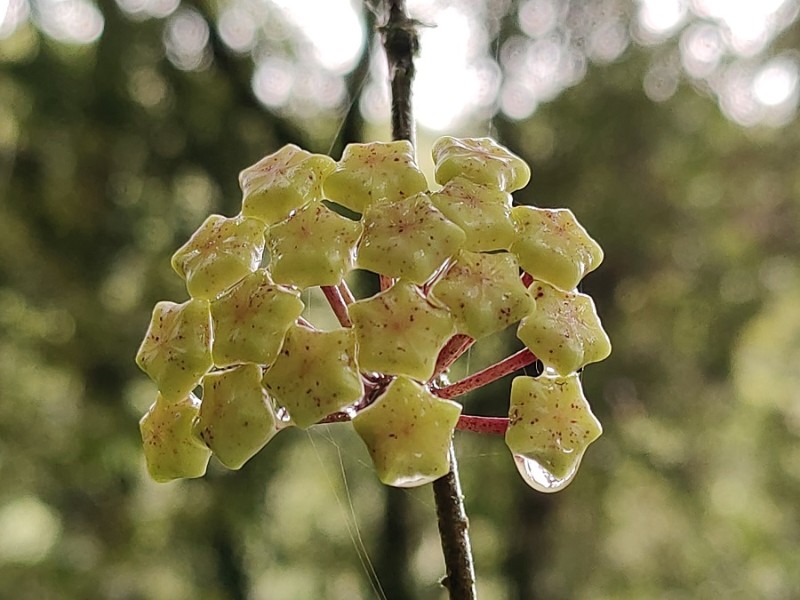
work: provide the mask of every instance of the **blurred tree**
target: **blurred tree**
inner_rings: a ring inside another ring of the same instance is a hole
[[[362,34],[373,29],[373,11],[330,2],[354,18],[339,33],[339,46],[314,46],[324,38],[308,18],[306,33],[290,2],[44,1],[10,0],[0,22],[0,480],[0,596],[18,598],[341,598],[399,596],[384,566],[375,577],[370,567],[386,540],[383,494],[359,441],[336,425],[277,439],[242,471],[228,474],[214,465],[205,479],[157,486],[144,474],[136,422],[155,392],[131,360],[155,301],[185,293],[169,268],[169,255],[209,212],[234,213],[239,202],[237,171],[288,141],[335,155],[346,141],[382,135],[380,55]],[[465,53],[481,86],[462,88],[448,78],[435,93],[447,98],[449,110],[420,114],[428,127],[452,117],[448,133],[485,134],[490,128],[534,165],[534,181],[516,201],[571,208],[606,249],[606,264],[586,281],[615,344],[613,358],[586,371],[584,385],[607,430],[569,490],[544,498],[519,481],[501,440],[461,434],[458,443],[482,596],[493,598],[794,598],[800,596],[798,440],[796,378],[800,181],[796,167],[800,138],[793,116],[798,94],[796,1],[775,2],[761,37],[749,38],[703,2],[582,2],[487,2],[417,4],[418,18],[436,23],[426,42],[456,69],[457,59],[434,36],[466,30],[475,32]],[[440,598],[441,561],[429,493],[403,491],[411,567],[402,573],[410,598]],[[479,369],[515,342],[507,333],[479,344],[456,367]],[[466,400],[478,411],[504,413],[509,383],[505,380]],[[420,155],[437,132],[420,130]],[[464,109],[449,93],[477,99]],[[422,73],[420,86],[437,85]]]

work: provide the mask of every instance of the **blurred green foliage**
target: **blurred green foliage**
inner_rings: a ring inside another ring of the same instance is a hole
[[[302,117],[262,107],[251,94],[249,58],[228,51],[212,28],[205,67],[182,72],[167,60],[162,43],[163,19],[126,17],[111,0],[102,0],[104,31],[88,45],[62,44],[27,22],[0,41],[0,482],[0,597],[20,599],[264,599],[381,597],[373,586],[382,585],[388,598],[441,598],[442,563],[429,489],[385,493],[374,475],[366,452],[347,425],[335,425],[281,434],[240,472],[227,472],[213,462],[206,478],[164,485],[153,484],[144,473],[137,423],[156,391],[132,360],[156,300],[185,298],[182,282],[171,271],[168,258],[210,211],[234,215],[239,206],[238,171],[289,141],[338,157],[342,143],[377,135],[348,104]],[[498,116],[491,123],[501,140],[533,164],[533,182],[516,201],[572,209],[605,249],[606,263],[584,283],[595,299],[615,348],[610,359],[585,371],[586,392],[606,428],[571,487],[554,497],[537,494],[519,479],[502,440],[461,433],[457,441],[482,597],[495,599],[796,598],[800,595],[800,397],[797,390],[800,355],[800,128],[742,127],[726,119],[712,100],[684,81],[670,99],[654,104],[641,89],[649,63],[666,48],[632,45],[611,64],[590,66],[585,79],[521,122]],[[481,368],[515,347],[509,332],[480,343],[457,364],[457,373]],[[466,398],[469,412],[502,415],[507,408],[508,378]],[[357,96],[365,75],[366,54],[345,81],[349,97]],[[782,33],[771,48],[791,49],[800,44],[796,25]],[[496,33],[502,40],[519,34],[510,16]],[[447,133],[485,134],[485,122]],[[217,5],[197,4],[193,9],[211,20]],[[437,136],[420,130],[420,152]],[[493,3],[513,16],[516,5]]]

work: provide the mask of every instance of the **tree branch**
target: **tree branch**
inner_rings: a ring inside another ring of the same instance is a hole
[[[352,292],[349,287],[346,281],[342,280],[337,286],[342,297],[346,305],[348,306],[353,303],[355,299]]]
[[[509,425],[509,419],[505,417],[493,417],[481,416],[461,415],[456,425],[456,429],[464,431],[469,431],[477,433],[495,435],[505,435]]]
[[[456,334],[447,342],[440,352],[435,367],[432,379],[437,377],[448,369],[475,341],[470,337],[463,334]]]
[[[521,276],[521,280],[523,284],[526,288],[530,286],[533,282],[533,277],[528,273],[523,271],[522,275]]]
[[[536,356],[526,348],[523,349],[495,364],[443,388],[432,389],[432,393],[442,398],[448,399],[459,396],[488,384],[531,364],[538,360]]]
[[[343,327],[348,328],[352,326],[352,322],[349,316],[346,302],[339,286],[321,286],[321,289],[339,322]]]
[[[471,600],[476,598],[474,568],[468,530],[468,522],[464,507],[454,448],[451,440],[449,452],[450,471],[432,484],[437,510],[438,525],[443,551],[447,574],[443,582],[452,600]],[[417,29],[418,23],[407,15],[405,0],[386,0],[388,8],[388,20],[381,29],[388,62],[392,96],[391,110],[392,116],[392,131],[394,140],[408,140],[413,146],[415,142],[411,87],[415,73],[414,57],[420,47]],[[381,278],[382,289],[387,282]]]
[[[387,0],[389,9],[387,23],[380,28],[387,57],[391,87],[392,106],[391,111],[393,140],[407,140],[415,146],[415,139],[411,88],[415,73],[414,58],[419,48],[419,40],[417,32],[418,22],[408,17],[405,0]]]
[[[447,589],[452,600],[471,600],[476,598],[475,577],[470,539],[468,529],[468,519],[465,511],[454,447],[451,441],[449,453],[450,461],[450,471],[443,477],[432,482],[436,504],[438,524],[447,573],[442,583]]]

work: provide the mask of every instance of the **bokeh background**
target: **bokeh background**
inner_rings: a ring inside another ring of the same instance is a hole
[[[338,0],[0,0],[0,598],[29,599],[273,600],[307,598],[444,598],[437,582],[443,571],[430,489],[390,490],[377,483],[364,448],[347,424],[282,433],[239,472],[226,472],[213,461],[205,479],[158,485],[145,476],[137,423],[156,391],[132,361],[156,300],[185,298],[185,289],[168,264],[170,255],[210,213],[236,214],[240,200],[237,172],[289,141],[338,158],[346,142],[389,139],[386,70],[374,27],[384,18],[380,5]],[[430,169],[430,144],[440,135],[493,135],[532,163],[533,183],[515,195],[517,202],[571,208],[607,252],[604,265],[585,280],[615,345],[611,358],[584,371],[585,390],[605,428],[569,489],[554,495],[537,494],[519,478],[502,440],[462,432],[456,437],[483,599],[792,599],[800,597],[800,129],[796,120],[800,68],[798,0],[409,0],[409,11],[424,24],[416,92],[420,163]],[[513,335],[500,335],[477,345],[456,367],[457,374],[483,367],[513,349]],[[467,413],[503,415],[510,378],[465,399]]]

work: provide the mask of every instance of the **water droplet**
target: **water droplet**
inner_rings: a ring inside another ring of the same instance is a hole
[[[559,478],[554,475],[542,465],[538,462],[528,457],[518,454],[514,454],[515,464],[521,476],[528,485],[539,492],[547,493],[551,493],[559,491],[565,488],[573,479],[577,473],[581,457],[576,460],[574,464],[565,477]]]
[[[431,482],[438,478],[438,476],[434,477],[429,475],[421,474],[417,474],[413,475],[408,475],[389,480],[382,480],[384,484],[395,487],[408,488],[421,486]]]
[[[559,377],[559,375],[557,371],[553,368],[548,366],[549,367],[544,368],[543,374],[547,377]]]
[[[279,405],[275,410],[276,424],[276,429],[280,430],[280,429],[290,426],[291,422],[291,417],[287,409]]]
[[[448,374],[447,370],[434,378],[430,383],[430,389],[441,389],[451,384]]]

